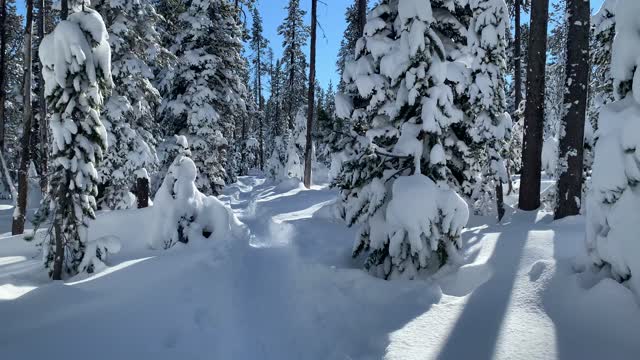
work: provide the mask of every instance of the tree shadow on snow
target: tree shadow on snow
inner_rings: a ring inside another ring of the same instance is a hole
[[[500,268],[494,269],[492,276],[472,292],[468,299],[465,307],[458,319],[437,359],[492,359],[494,355],[497,341],[507,310],[520,262],[520,258],[527,241],[527,232],[502,226],[493,252],[486,264],[500,264]],[[525,217],[533,224],[536,219],[536,212],[519,213],[512,216]]]

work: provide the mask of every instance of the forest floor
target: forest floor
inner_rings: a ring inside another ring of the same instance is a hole
[[[167,251],[152,251],[139,241],[139,232],[148,231],[144,217],[136,210],[100,214],[91,236],[108,234],[118,236],[124,245],[121,252],[110,257],[108,269],[97,274],[54,283],[47,280],[36,244],[5,234],[0,240],[0,359],[66,359],[72,354],[93,359],[398,359],[639,359],[640,349],[637,333],[640,328],[640,307],[634,295],[625,287],[589,271],[578,272],[583,257],[584,218],[576,217],[553,222],[550,213],[509,211],[501,225],[491,218],[473,217],[463,235],[464,264],[458,269],[444,268],[431,280],[387,281],[373,278],[361,270],[362,260],[350,258],[354,231],[332,217],[331,204],[337,193],[323,185],[306,190],[297,183],[275,185],[258,176],[248,176],[227,188],[223,197],[251,233],[244,239],[214,239],[204,247],[179,246]],[[10,206],[0,206],[0,220],[11,211]],[[2,221],[2,232],[11,229]]]

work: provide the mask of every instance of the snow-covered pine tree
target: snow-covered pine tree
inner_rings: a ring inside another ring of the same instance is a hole
[[[474,15],[468,32],[468,44],[471,57],[471,84],[469,88],[469,116],[471,121],[470,132],[473,142],[471,151],[475,156],[475,164],[481,164],[482,172],[481,180],[476,184],[475,195],[475,206],[480,213],[487,214],[495,202],[499,220],[504,215],[504,204],[502,190],[502,184],[508,181],[503,155],[512,124],[510,117],[506,112],[505,86],[506,60],[506,31],[509,21],[507,7],[503,0],[471,0],[470,5]]]
[[[266,163],[266,173],[273,179],[280,178],[283,174],[287,156],[287,143],[285,135],[289,129],[286,121],[284,96],[286,85],[286,78],[283,76],[281,63],[279,59],[270,67],[270,97],[267,103],[265,116],[267,120],[266,133],[267,144],[266,150],[269,157]]]
[[[107,31],[101,17],[96,11],[85,7],[83,11],[70,15],[67,21],[61,21],[52,34],[46,36],[41,43],[39,53],[43,68],[46,85],[45,92],[49,106],[53,114],[51,118],[53,167],[50,192],[44,205],[51,212],[55,236],[50,235],[44,246],[44,261],[51,277],[59,280],[64,272],[72,275],[82,271],[92,272],[97,260],[104,259],[106,248],[88,248],[87,229],[89,220],[95,218],[96,203],[95,198],[98,191],[98,175],[96,169],[107,146],[107,133],[100,120],[99,111],[103,104],[105,94],[112,85],[110,65],[110,50]],[[95,253],[85,253],[93,249]]]
[[[615,8],[616,32],[613,44],[611,70],[616,101],[601,108],[599,119],[599,138],[596,144],[591,188],[587,200],[587,213],[586,246],[594,266],[607,268],[613,278],[621,282],[628,282],[629,287],[636,293],[640,293],[640,254],[637,236],[635,232],[640,221],[640,196],[638,190],[640,179],[640,66],[640,22],[640,2],[633,0],[618,0]]]
[[[337,113],[343,118],[350,115],[352,125],[350,149],[336,183],[340,190],[341,215],[349,225],[361,225],[354,246],[354,257],[364,252],[368,254],[365,266],[371,273],[384,278],[404,277],[415,278],[421,269],[437,269],[451,257],[456,258],[459,234],[468,217],[468,210],[465,202],[447,186],[448,173],[444,145],[452,125],[462,120],[462,113],[454,107],[452,89],[445,83],[447,65],[443,40],[434,29],[434,19],[430,0],[412,0],[388,1],[384,0],[370,12],[363,37],[358,42],[355,60],[347,64],[343,78],[347,92],[358,91],[355,95],[344,94],[336,98]]]
[[[227,153],[229,146],[228,140],[234,135],[237,118],[246,117],[246,107],[247,91],[242,78],[242,68],[247,64],[242,57],[241,29],[237,22],[235,8],[226,0],[191,0],[186,3],[186,9],[178,18],[181,31],[175,42],[175,46],[178,62],[167,83],[166,96],[161,107],[165,129],[172,134],[186,135],[191,146],[193,159],[199,169],[197,184],[205,194],[216,194],[232,174],[227,174]]]
[[[355,59],[354,58],[356,43],[361,36],[359,26],[358,10],[356,0],[350,5],[348,6],[345,12],[346,27],[343,34],[343,37],[340,43],[340,47],[338,52],[336,64],[340,78],[342,78],[346,63]],[[344,91],[344,88],[342,88],[343,82],[339,82],[338,87],[338,91]]]
[[[0,68],[0,71],[4,77],[0,91],[0,150],[2,150],[9,169],[17,169],[19,160],[19,141],[21,137],[22,111],[22,102],[23,64],[23,16],[19,15],[16,10],[15,0],[5,0],[5,15],[1,21],[5,31],[3,35],[4,59],[4,68]],[[10,189],[4,189],[4,195],[9,197]]]
[[[100,206],[111,209],[120,209],[134,207],[136,203],[131,190],[136,180],[135,172],[142,169],[153,172],[157,166],[156,146],[160,133],[159,125],[155,119],[155,113],[161,101],[160,93],[154,85],[154,74],[150,64],[166,62],[169,53],[161,44],[161,39],[155,25],[163,21],[150,3],[130,0],[120,1],[107,1],[101,3],[97,8],[105,20],[110,34],[109,42],[112,50],[112,69],[114,84],[114,90],[104,106],[103,123],[107,130],[109,145],[104,160],[98,170],[101,184],[101,193]]]
[[[592,70],[590,78],[591,80],[589,95],[590,95],[589,119],[593,128],[597,130],[597,120],[600,107],[614,101],[613,88],[613,80],[610,67],[611,65],[612,47],[615,34],[615,6],[618,0],[605,0],[600,9],[591,19],[592,25],[591,47],[590,45]]]
[[[282,57],[283,75],[286,79],[286,87],[283,88],[284,108],[287,119],[288,128],[293,130],[296,114],[300,107],[307,103],[307,60],[303,49],[309,36],[309,27],[303,23],[306,12],[300,8],[300,0],[289,0],[287,7],[287,15],[278,29],[278,34],[283,37],[283,52]]]
[[[254,97],[258,103],[257,136],[259,142],[258,155],[259,165],[260,169],[264,169],[266,123],[265,125],[265,100],[263,94],[263,78],[268,69],[267,58],[268,60],[269,41],[263,36],[263,27],[262,18],[259,11],[258,6],[253,6],[251,10],[252,16],[252,25],[250,47],[253,53],[252,63],[254,75]]]
[[[597,139],[598,119],[601,107],[614,101],[613,80],[611,73],[611,56],[613,41],[615,34],[615,6],[618,0],[605,0],[598,12],[591,17],[591,34],[590,43],[591,69],[589,89],[588,93],[589,99],[587,112],[588,116],[585,125],[584,174],[585,183],[583,189],[584,194],[588,193],[591,178],[591,174],[594,158],[594,149]]]

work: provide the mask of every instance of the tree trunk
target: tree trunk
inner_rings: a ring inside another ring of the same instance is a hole
[[[6,47],[6,27],[7,7],[6,0],[0,0],[0,77],[0,151],[4,153],[5,149],[5,115],[6,87],[5,82],[6,76],[6,61],[5,57]]]
[[[366,24],[367,6],[367,0],[356,0],[357,2],[357,6],[358,28],[358,37],[362,37],[364,33],[364,29]]]
[[[316,43],[317,11],[317,0],[312,0],[311,23],[310,63],[309,83],[308,96],[308,113],[306,135],[304,174],[304,184],[307,189],[309,189],[311,185],[312,155],[313,141],[312,137],[313,121],[315,101],[315,87]]]
[[[496,199],[498,218],[498,222],[500,222],[504,216],[505,212],[504,204],[503,185],[501,181],[498,181],[497,185],[496,186]]]
[[[521,23],[520,18],[521,4],[521,0],[515,0],[515,10],[514,19],[515,25],[514,48],[514,76],[515,98],[515,109],[517,110],[522,100],[522,93],[521,54]]]
[[[509,164],[508,166],[507,164],[506,169],[508,180],[508,186],[507,195],[511,195],[511,194],[513,191],[513,184],[511,174],[511,170]]]
[[[62,280],[62,269],[64,258],[64,241],[61,229],[59,223],[54,218],[54,231],[55,243],[54,266],[53,271],[51,276],[53,280]]]
[[[523,166],[519,194],[519,208],[528,211],[538,209],[540,205],[541,158],[543,135],[545,84],[546,49],[549,0],[537,0],[532,2],[527,75],[527,93],[524,123],[524,141],[522,157]]]
[[[259,164],[260,170],[264,170],[264,144],[263,133],[264,119],[263,121],[264,104],[262,96],[262,74],[261,51],[262,44],[258,38],[257,64],[257,100],[260,113],[259,124]]]
[[[149,177],[138,177],[136,180],[136,186],[137,208],[145,208],[149,206],[149,192],[150,194]]]
[[[16,207],[13,215],[12,232],[13,236],[24,232],[24,227],[27,205],[28,179],[28,168],[30,161],[30,142],[32,122],[31,86],[32,80],[32,46],[33,0],[27,0],[26,20],[24,42],[24,65],[23,98],[23,121],[24,127],[22,141],[22,153],[18,175],[18,197]]]
[[[579,214],[582,191],[583,169],[584,135],[587,97],[590,65],[589,59],[590,4],[588,0],[570,0],[567,2],[568,28],[566,73],[567,77],[565,85],[564,104],[566,110],[561,125],[565,131],[560,131],[559,150],[559,156],[561,169],[557,186],[558,191],[557,202],[554,217],[558,219]]]
[[[45,96],[45,83],[41,70],[37,74],[39,90],[39,133],[40,142],[39,146],[40,158],[40,186],[43,193],[46,193],[48,189],[48,133],[47,108]],[[38,24],[38,35],[40,44],[44,38],[46,25],[46,11],[45,0],[39,0],[39,7],[40,5]]]
[[[62,20],[66,20],[69,14],[69,9],[68,0],[61,0],[61,9],[60,16]]]

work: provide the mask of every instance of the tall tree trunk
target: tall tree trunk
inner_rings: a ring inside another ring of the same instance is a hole
[[[496,201],[498,217],[498,222],[500,222],[504,216],[505,212],[504,203],[504,199],[503,186],[502,181],[498,181],[497,185],[496,186]]]
[[[364,33],[364,28],[366,24],[367,6],[367,0],[356,0],[357,2],[357,6],[358,28],[358,37],[362,37]]]
[[[564,131],[560,131],[559,154],[561,170],[557,185],[558,191],[557,202],[554,217],[558,219],[579,214],[582,191],[583,171],[584,133],[589,74],[589,42],[590,20],[590,4],[588,0],[567,0],[568,29],[566,73],[567,77],[565,85],[564,104],[566,110],[561,125]]]
[[[514,48],[514,76],[515,98],[515,108],[518,109],[522,100],[522,93],[521,54],[521,0],[515,0],[515,8],[514,21],[515,25]]]
[[[315,98],[315,87],[316,43],[317,11],[317,0],[312,0],[311,23],[310,63],[308,98],[308,113],[306,135],[304,174],[304,184],[307,189],[309,189],[311,185],[312,156],[313,142],[312,135]]]
[[[24,227],[27,205],[28,179],[28,169],[30,161],[30,142],[32,122],[32,99],[31,95],[32,73],[32,39],[33,17],[33,0],[27,0],[26,20],[24,42],[24,65],[23,98],[23,121],[24,125],[22,141],[22,153],[18,175],[18,197],[15,211],[13,215],[12,232],[13,236],[24,232]]]
[[[40,159],[40,184],[42,192],[46,193],[48,189],[48,133],[47,108],[45,96],[45,85],[42,70],[37,73],[39,89],[39,117]],[[39,12],[38,33],[39,43],[44,38],[46,25],[46,13],[47,9],[45,4],[45,0],[39,0],[39,4],[40,8]]]
[[[264,116],[264,102],[262,96],[262,74],[261,49],[262,44],[258,38],[257,66],[257,97],[258,105],[260,113],[259,124],[259,162],[260,170],[264,170],[264,140],[263,136]]]
[[[295,52],[291,51],[290,58],[290,68],[291,66],[289,77],[289,91],[291,91],[293,91],[295,82],[295,58],[294,53]],[[294,127],[294,123],[293,104],[293,96],[289,96],[288,103],[288,129],[293,131]],[[292,38],[295,38],[295,29],[293,29],[293,34]],[[295,93],[291,92],[290,95]]]
[[[522,162],[523,166],[519,194],[519,208],[527,211],[539,208],[540,202],[541,158],[543,134],[545,87],[545,77],[547,38],[548,10],[549,0],[537,0],[532,2],[531,9],[531,18],[527,75],[527,94],[525,111]]]
[[[6,90],[5,80],[6,78],[6,60],[5,56],[7,35],[6,37],[7,9],[6,0],[0,0],[0,77],[0,151],[4,153],[5,147],[5,112]]]
[[[521,62],[522,55],[521,23],[521,0],[514,0],[514,24],[515,28],[514,45],[514,79],[515,101],[515,110],[517,111],[522,101],[522,85]],[[507,195],[511,194],[513,190],[513,184],[509,162],[507,162],[506,167],[508,178],[508,190]],[[512,118],[517,119],[514,113]]]
[[[66,20],[69,14],[69,6],[68,1],[70,0],[61,0],[61,11],[60,16],[62,20]]]

